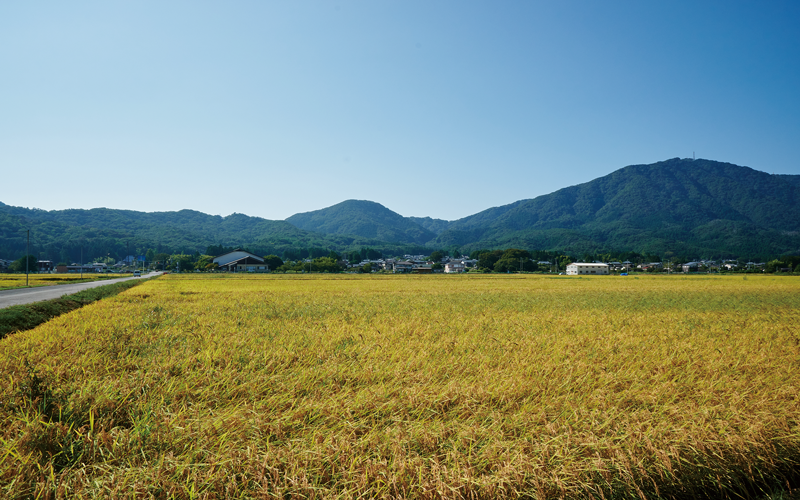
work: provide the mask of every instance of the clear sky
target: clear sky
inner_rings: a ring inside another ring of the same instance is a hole
[[[428,216],[450,220],[597,178],[624,166],[692,156],[729,162],[772,173],[800,174],[800,1],[611,1],[273,1],[0,2],[0,201],[10,205],[48,209],[108,207],[144,211],[196,210],[221,216],[235,212],[277,220],[354,198],[376,201],[405,216]]]

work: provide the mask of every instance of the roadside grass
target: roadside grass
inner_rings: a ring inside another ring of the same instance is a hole
[[[41,274],[30,274],[27,287],[25,274],[0,274],[0,291],[10,289],[40,287],[71,283],[81,283],[85,282],[119,278],[133,276],[129,273],[114,274],[102,273],[84,273],[82,279],[80,274]]]
[[[671,277],[557,279],[527,275],[414,276],[302,275],[294,276],[170,275],[52,320],[31,331],[10,335],[0,343],[0,493],[9,498],[275,498],[754,498],[786,498],[800,477],[800,338],[796,319],[800,309],[800,279],[761,277]]]
[[[56,317],[94,302],[117,294],[141,283],[141,279],[100,286],[55,299],[28,304],[18,305],[0,309],[0,339],[14,333],[32,329]]]

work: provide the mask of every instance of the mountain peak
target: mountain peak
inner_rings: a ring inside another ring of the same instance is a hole
[[[378,203],[365,200],[347,200],[338,204],[319,210],[296,214],[286,219],[286,221],[301,229],[328,234],[354,236],[406,244],[416,244],[421,245],[433,239],[436,235],[427,229]]]

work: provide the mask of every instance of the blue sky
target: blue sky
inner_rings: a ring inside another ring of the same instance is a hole
[[[600,2],[374,1],[346,2],[149,2],[5,2],[0,5],[0,200],[6,204],[47,209],[108,207],[144,211],[197,210],[222,216],[235,212],[277,220],[351,199],[374,200],[403,215],[453,219],[597,178],[625,166],[693,155],[771,172],[800,175],[800,2]]]

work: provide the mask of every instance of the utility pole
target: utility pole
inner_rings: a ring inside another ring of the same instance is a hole
[[[27,233],[27,239],[26,258],[26,287],[29,286],[29,272],[30,242],[30,231],[28,228]]]
[[[80,266],[81,278],[82,280],[83,270],[83,260],[82,255],[83,247],[81,244],[81,249]]]

